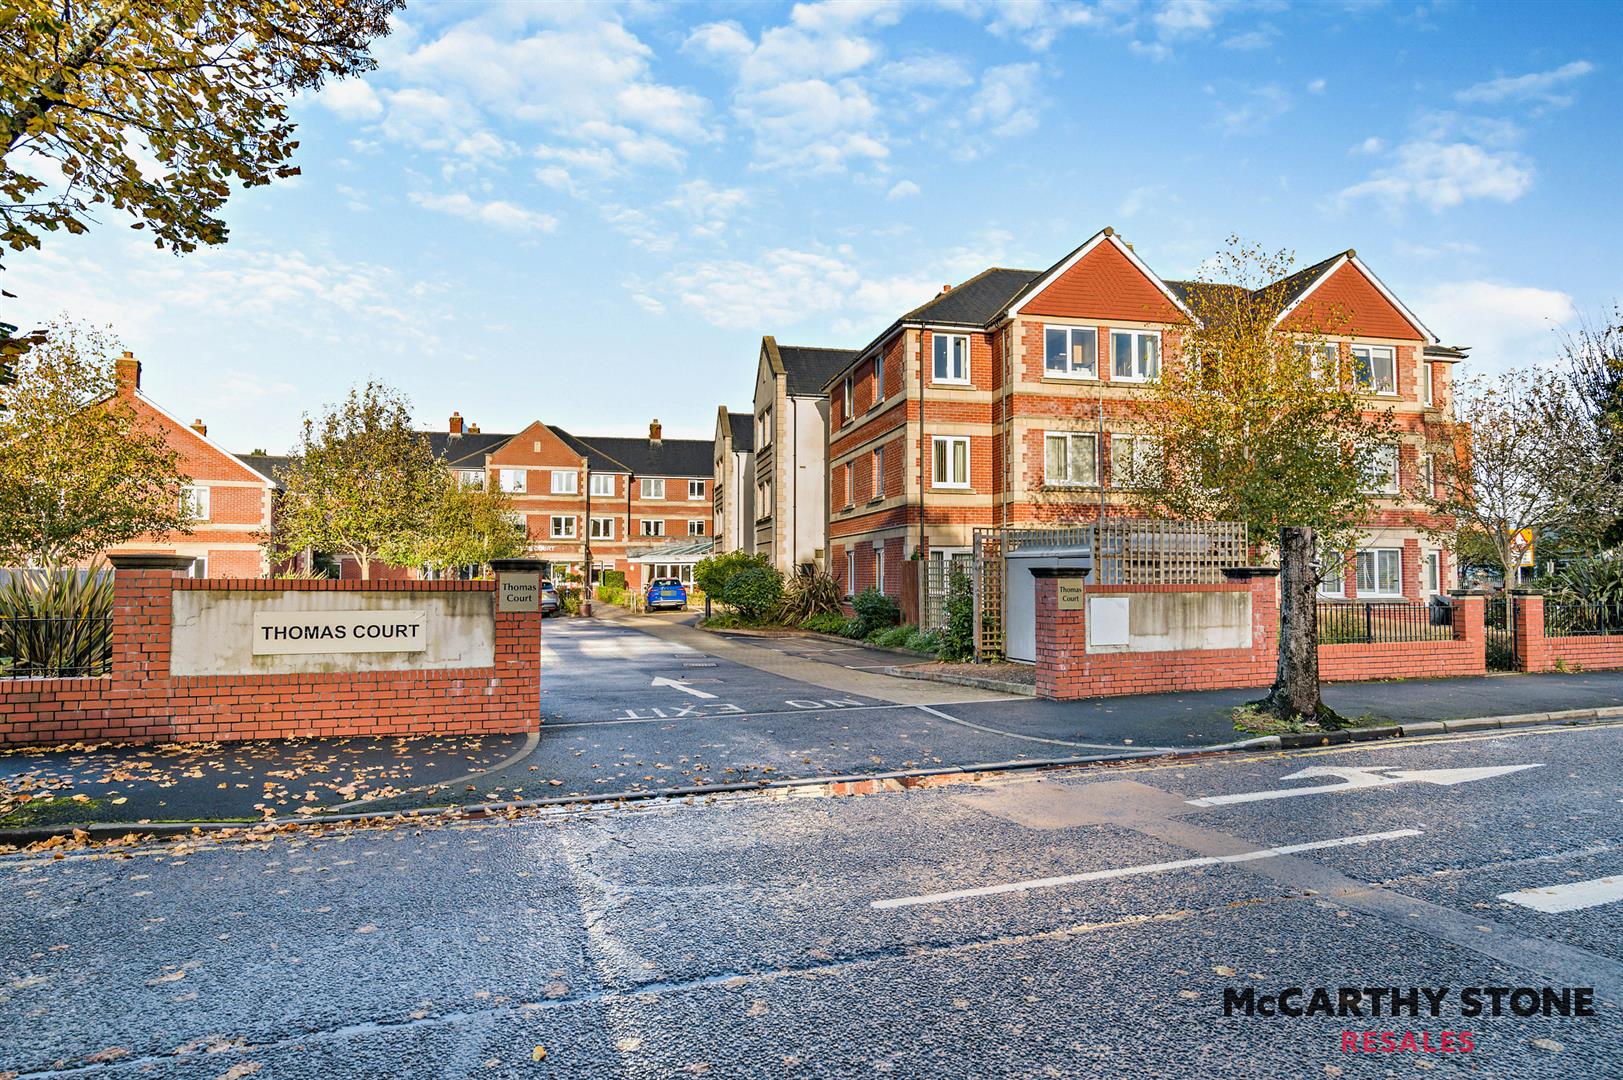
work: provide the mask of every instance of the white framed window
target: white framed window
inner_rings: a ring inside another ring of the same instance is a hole
[[[1355,384],[1360,388],[1381,395],[1394,396],[1398,393],[1395,366],[1395,352],[1391,347],[1359,345],[1352,345],[1351,351]]]
[[[207,578],[207,557],[198,557],[193,560],[191,565],[187,571],[187,576],[194,578]],[[341,559],[337,565],[341,566]]]
[[[464,486],[473,487],[483,487],[485,483],[485,471],[478,469],[465,469],[459,471],[459,478]]]
[[[552,470],[551,475],[551,485],[550,490],[552,494],[578,494],[578,472],[571,470]]]
[[[1083,378],[1092,379],[1097,377],[1097,329],[1090,327],[1047,326],[1045,330],[1045,376],[1061,378]]]
[[[970,383],[969,362],[969,338],[964,335],[934,333],[933,338],[933,381],[937,383],[966,384]]]
[[[856,554],[854,550],[847,550],[846,555],[846,593],[853,596],[856,592]]]
[[[882,547],[876,546],[873,553],[874,565],[874,589],[882,594],[885,590],[884,579],[884,552]]]
[[[614,496],[616,488],[615,474],[607,473],[594,473],[590,474],[589,491],[590,495],[610,497]]]
[[[1323,342],[1316,345],[1308,342],[1302,342],[1297,345],[1298,352],[1310,365],[1314,376],[1326,382],[1335,382],[1339,367],[1339,346],[1333,342]]]
[[[871,471],[870,500],[876,500],[882,499],[884,494],[884,449],[882,445],[871,452]]]
[[[768,405],[762,410],[757,419],[757,434],[756,443],[758,448],[763,448],[772,442],[772,406]]]
[[[705,481],[701,479],[699,480],[689,480],[688,485],[688,499],[691,501],[702,501],[706,498],[705,487]]]
[[[1424,579],[1426,591],[1430,595],[1436,595],[1443,592],[1441,551],[1437,550],[1430,550],[1424,553]]]
[[[932,486],[939,488],[966,488],[970,487],[969,472],[969,457],[970,441],[968,437],[932,437],[933,461]]]
[[[873,359],[873,380],[874,388],[873,403],[876,407],[885,400],[886,395],[884,358],[882,354]]]
[[[1318,566],[1321,577],[1317,590],[1319,596],[1330,598],[1343,598],[1345,594],[1345,577],[1346,561],[1342,553],[1324,547],[1318,554]]]
[[[646,500],[661,500],[665,498],[665,480],[661,478],[644,478],[640,480],[641,488],[641,497]]]
[[[574,539],[577,534],[577,518],[572,515],[552,515],[550,521],[550,534],[553,539]]]
[[[1111,486],[1121,488],[1143,486],[1153,475],[1155,458],[1158,451],[1158,444],[1155,436],[1141,435],[1128,435],[1112,433],[1110,438]]]
[[[1421,366],[1423,403],[1428,406],[1435,406],[1434,366],[1430,363],[1422,361]]]
[[[1096,486],[1098,481],[1097,435],[1089,433],[1049,432],[1044,435],[1044,483],[1050,486]]]
[[[613,540],[615,533],[615,518],[611,516],[592,516],[589,522],[589,535],[592,540]]]
[[[772,486],[770,481],[763,481],[756,484],[756,495],[757,521],[769,520],[773,516]]]
[[[210,492],[208,487],[194,484],[182,486],[180,493],[180,511],[193,521],[208,521],[210,517]]]
[[[854,505],[854,462],[848,462],[843,467],[844,494],[845,498],[844,505],[849,508]]]
[[[660,537],[665,535],[665,523],[663,519],[640,519],[640,535],[647,537]]]
[[[951,571],[954,567],[962,568],[966,573],[971,573],[973,568],[973,554],[971,548],[941,548],[931,547],[927,555],[930,568],[927,578],[932,596],[945,596],[949,590]]]
[[[1386,494],[1396,494],[1399,490],[1399,451],[1396,445],[1388,444],[1373,448],[1368,461],[1366,474],[1369,491]]]
[[[1159,377],[1160,333],[1153,331],[1113,331],[1111,335],[1112,341],[1112,378],[1121,381],[1149,381]]]
[[[1423,454],[1421,458],[1421,479],[1422,489],[1421,494],[1425,497],[1430,498],[1435,497],[1436,486],[1435,469],[1435,458],[1429,454]]]
[[[687,535],[692,536],[702,536],[706,535],[706,523],[704,519],[689,519],[687,522]]]
[[[500,480],[501,490],[508,493],[525,493],[527,489],[527,471],[520,469],[504,469],[500,469]]]
[[[853,422],[853,378],[848,375],[842,380],[842,412],[841,419],[842,425]]]
[[[1373,548],[1360,550],[1357,554],[1356,584],[1358,596],[1402,596],[1402,548]]]

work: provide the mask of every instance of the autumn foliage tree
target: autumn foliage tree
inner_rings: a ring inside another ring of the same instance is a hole
[[[318,89],[325,80],[367,71],[376,65],[367,51],[403,0],[0,0],[0,240],[15,250],[39,247],[44,232],[85,232],[99,204],[125,212],[161,246],[181,253],[226,240],[226,227],[218,214],[235,184],[249,188],[298,173],[290,158],[297,145],[288,109],[293,95]]]
[[[1317,549],[1348,550],[1359,524],[1369,519],[1375,497],[1371,476],[1381,454],[1396,439],[1390,412],[1374,409],[1359,388],[1349,356],[1331,341],[1344,318],[1326,310],[1284,332],[1275,326],[1293,291],[1292,260],[1233,238],[1187,290],[1186,302],[1195,321],[1166,328],[1167,338],[1176,342],[1140,413],[1155,450],[1140,460],[1134,482],[1140,507],[1155,515],[1197,521],[1244,522],[1254,545],[1264,550],[1281,542],[1282,625],[1277,681],[1264,705],[1286,719],[1329,717],[1319,695],[1315,593],[1322,571],[1314,565]]]
[[[282,561],[306,550],[349,554],[359,562],[364,580],[376,561],[417,566],[422,544],[444,489],[446,471],[434,455],[427,438],[412,427],[409,402],[395,390],[371,380],[316,418],[304,417],[300,443],[286,468],[276,478],[282,486],[273,532],[265,544],[272,561]]]
[[[497,559],[520,557],[527,551],[527,532],[510,496],[498,488],[464,482],[449,470],[443,470],[443,475],[420,530],[408,543],[410,563],[438,571],[465,566],[482,567]]]
[[[186,478],[161,432],[142,423],[130,402],[114,393],[114,361],[123,348],[110,333],[65,320],[44,328],[41,342],[24,354],[7,380],[0,380],[0,565],[73,566],[99,551],[141,536],[161,539],[187,525],[179,494]]]

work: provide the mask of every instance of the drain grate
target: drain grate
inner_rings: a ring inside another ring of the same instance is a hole
[[[718,666],[716,662],[684,662],[681,667],[688,668],[714,668]]]

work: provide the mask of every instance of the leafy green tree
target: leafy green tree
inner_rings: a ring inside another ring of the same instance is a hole
[[[359,563],[365,580],[374,561],[413,566],[443,492],[447,474],[425,437],[412,427],[409,402],[395,390],[371,380],[364,387],[352,389],[345,400],[315,419],[304,416],[300,445],[277,479],[284,489],[277,508],[275,527],[265,546],[273,564],[307,549],[351,554]]]
[[[1281,549],[1281,629],[1278,673],[1265,707],[1285,719],[1330,717],[1319,694],[1315,592],[1320,572],[1313,566],[1318,547],[1347,551],[1380,497],[1371,478],[1383,454],[1394,452],[1397,436],[1390,409],[1378,409],[1361,388],[1349,354],[1330,339],[1346,329],[1343,312],[1310,309],[1287,333],[1275,325],[1288,300],[1293,261],[1287,253],[1272,254],[1234,238],[1188,290],[1186,301],[1196,321],[1167,328],[1167,339],[1176,343],[1146,401],[1142,419],[1154,441],[1132,477],[1139,505],[1150,513],[1187,520],[1243,522],[1253,545],[1264,550],[1278,543]]]
[[[130,402],[114,393],[114,359],[124,350],[111,333],[61,319],[44,329],[42,342],[20,356],[10,381],[0,382],[0,564],[30,563],[45,568],[77,564],[100,550],[140,537],[160,540],[188,525],[179,495],[186,478],[162,431],[141,419]]]
[[[371,40],[388,33],[388,18],[403,0],[0,0],[0,239],[13,249],[37,248],[46,231],[85,232],[98,205],[107,205],[136,217],[134,228],[149,230],[157,246],[180,252],[226,241],[227,229],[218,214],[234,182],[248,188],[298,173],[290,158],[297,145],[288,111],[292,96],[318,89],[324,81],[372,69]],[[49,184],[40,174],[60,176]]]
[[[495,559],[518,557],[526,553],[528,540],[526,530],[518,519],[511,498],[498,488],[465,483],[445,469],[441,482],[419,531],[410,542],[410,563],[438,570],[463,566],[485,566]]]
[[[969,575],[962,567],[955,564],[951,567],[946,602],[946,625],[941,635],[940,659],[951,662],[960,662],[972,658],[975,652],[973,583]]]

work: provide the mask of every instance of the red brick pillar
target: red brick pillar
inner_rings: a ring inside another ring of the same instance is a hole
[[[525,585],[524,595],[530,595],[529,584],[540,577],[544,562],[532,559],[501,559],[491,563],[496,575],[495,605],[495,679],[499,697],[488,714],[491,730],[509,732],[538,730],[540,725],[540,698],[542,621],[539,588],[533,591],[533,603],[516,609],[512,591],[504,590],[504,583]]]
[[[1081,583],[1084,573],[1081,568],[1034,568],[1036,645],[1036,690],[1040,697],[1058,700],[1075,700],[1088,695],[1085,609],[1060,611],[1058,604],[1059,585],[1062,579],[1069,585]]]
[[[1422,555],[1419,539],[1410,537],[1404,540],[1400,557],[1402,578],[1402,590],[1405,597],[1413,602],[1422,598]]]
[[[1522,671],[1534,672],[1547,671],[1553,668],[1552,650],[1545,634],[1544,595],[1540,592],[1525,590],[1512,590],[1514,639],[1516,668]]]
[[[1465,642],[1472,646],[1472,654],[1476,671],[1486,673],[1485,652],[1485,598],[1480,594],[1460,592],[1450,596],[1453,609],[1453,636],[1455,640]]]
[[[114,568],[112,651],[108,714],[126,714],[126,720],[109,720],[99,738],[165,741],[173,737],[172,699],[169,691],[173,580],[194,563],[192,558],[164,554],[111,554],[108,558]]]

